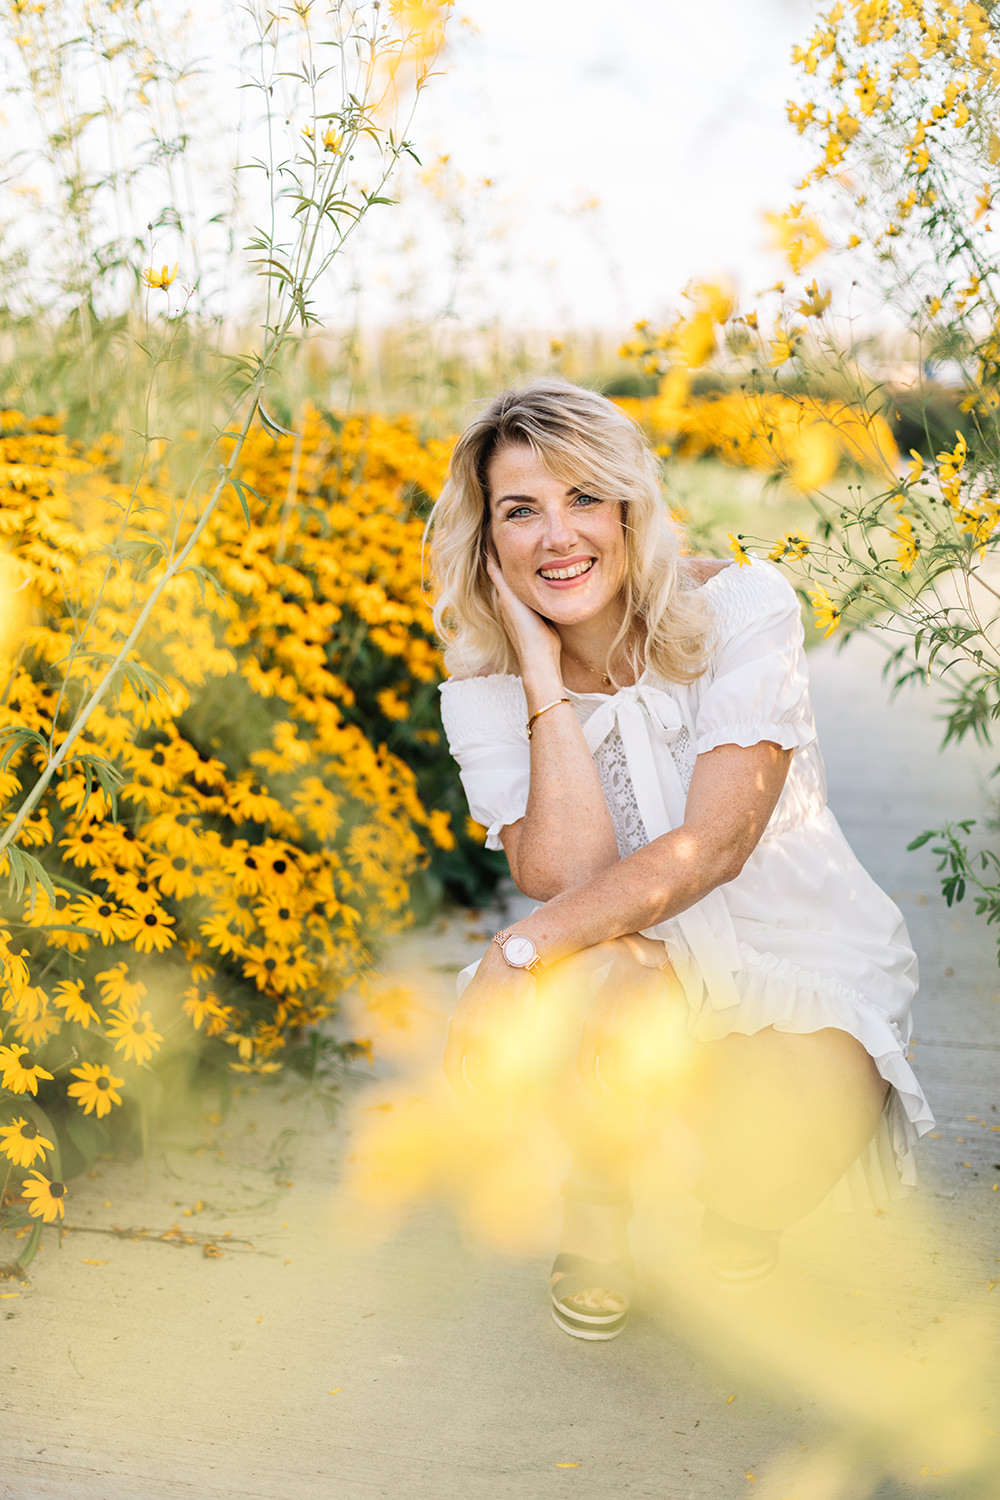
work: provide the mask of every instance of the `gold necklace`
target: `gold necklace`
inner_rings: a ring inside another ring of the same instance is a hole
[[[568,657],[570,661],[579,666],[585,671],[594,676],[600,676],[603,685],[611,686],[612,682],[610,675],[606,672],[601,672],[597,667],[592,667],[588,664],[570,653],[566,652],[564,647],[564,654]]]

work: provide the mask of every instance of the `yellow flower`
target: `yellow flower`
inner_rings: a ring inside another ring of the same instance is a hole
[[[792,204],[784,214],[765,214],[764,218],[772,232],[772,246],[784,254],[792,271],[798,275],[805,266],[823,254],[828,247],[828,242],[816,217],[803,214],[803,203]]]
[[[911,483],[915,483],[921,479],[924,469],[924,462],[922,457],[916,450],[910,449],[911,461],[907,466],[907,472],[908,478]]]
[[[147,288],[167,290],[178,273],[178,262],[171,268],[165,263],[158,272],[153,268],[147,268],[142,274],[142,282]]]
[[[49,1180],[37,1168],[22,1183],[21,1192],[23,1197],[29,1200],[28,1212],[36,1218],[42,1218],[45,1223],[50,1223],[64,1216],[64,1199],[67,1191],[63,1183]]]
[[[890,533],[899,543],[897,550],[897,562],[901,571],[905,574],[911,571],[918,557],[920,548],[919,539],[914,535],[912,523],[908,518],[903,517],[899,519],[898,528]]]
[[[750,555],[743,546],[741,537],[729,532],[728,537],[731,550],[740,567],[751,564],[752,560]]]
[[[175,920],[162,909],[156,907],[142,914],[138,913],[122,917],[122,936],[134,945],[139,952],[164,952],[174,941],[175,935],[172,929]]]
[[[138,1015],[131,1012],[113,1011],[111,1021],[107,1027],[107,1036],[112,1040],[117,1051],[123,1052],[127,1061],[134,1059],[139,1064],[147,1061],[159,1047],[163,1037],[153,1028],[151,1015],[148,1011]]]
[[[769,560],[776,562],[787,560],[798,560],[808,554],[810,547],[808,536],[804,531],[797,529],[785,533],[777,540],[774,547],[769,554]]]
[[[0,1066],[3,1070],[0,1080],[3,1087],[18,1095],[30,1091],[33,1095],[37,1094],[38,1079],[51,1080],[54,1075],[39,1065],[27,1047],[15,1043],[8,1046],[0,1046]]]
[[[123,961],[108,970],[98,973],[96,977],[105,1004],[118,1006],[123,1009],[136,1010],[147,992],[146,987],[141,981],[131,981],[128,976],[128,965]]]
[[[342,143],[341,137],[333,128],[329,128],[324,133],[322,137],[322,143],[325,150],[333,154],[338,154],[341,150]]]
[[[821,588],[811,594],[816,628],[824,631],[824,635],[828,637],[837,629],[841,619],[842,611],[836,607],[825,589]]]
[[[773,368],[777,368],[795,355],[799,336],[799,330],[793,329],[781,332],[771,342],[771,353],[768,364]]]
[[[815,279],[806,289],[805,299],[797,305],[797,311],[806,317],[820,317],[830,304],[832,294],[829,289],[821,295]]]
[[[83,1063],[80,1067],[70,1069],[71,1073],[81,1081],[67,1086],[67,1095],[76,1097],[80,1106],[88,1114],[95,1110],[99,1118],[111,1112],[112,1105],[121,1105],[121,1097],[116,1091],[125,1080],[113,1076],[108,1066],[89,1063]]]
[[[44,1158],[46,1151],[54,1149],[54,1143],[41,1135],[36,1125],[23,1117],[18,1117],[9,1125],[0,1127],[0,1148],[13,1164],[20,1167],[30,1167],[37,1157]]]

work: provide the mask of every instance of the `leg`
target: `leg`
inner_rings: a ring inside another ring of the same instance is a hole
[[[760,1229],[781,1229],[815,1208],[872,1137],[889,1088],[860,1043],[846,1032],[831,1028],[808,1034],[783,1033],[767,1028],[751,1036],[736,1034],[703,1045],[696,1084],[685,1101],[683,1111],[698,1140],[703,1154],[703,1170],[695,1191],[711,1209],[737,1223]]]

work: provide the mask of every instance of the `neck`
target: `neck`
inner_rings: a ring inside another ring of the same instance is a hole
[[[571,663],[574,670],[570,675],[575,678],[582,674],[592,680],[610,682],[610,676],[615,669],[618,680],[627,679],[629,675],[620,650],[615,653],[615,660],[609,660],[609,653],[616,636],[619,622],[612,624],[587,621],[578,625],[560,627],[559,632],[563,650],[563,661]]]

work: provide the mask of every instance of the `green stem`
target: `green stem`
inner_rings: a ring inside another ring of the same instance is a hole
[[[43,1220],[39,1218],[34,1223],[26,1246],[14,1264],[17,1268],[24,1270],[29,1266],[36,1254],[40,1244],[42,1231],[44,1226]]]

